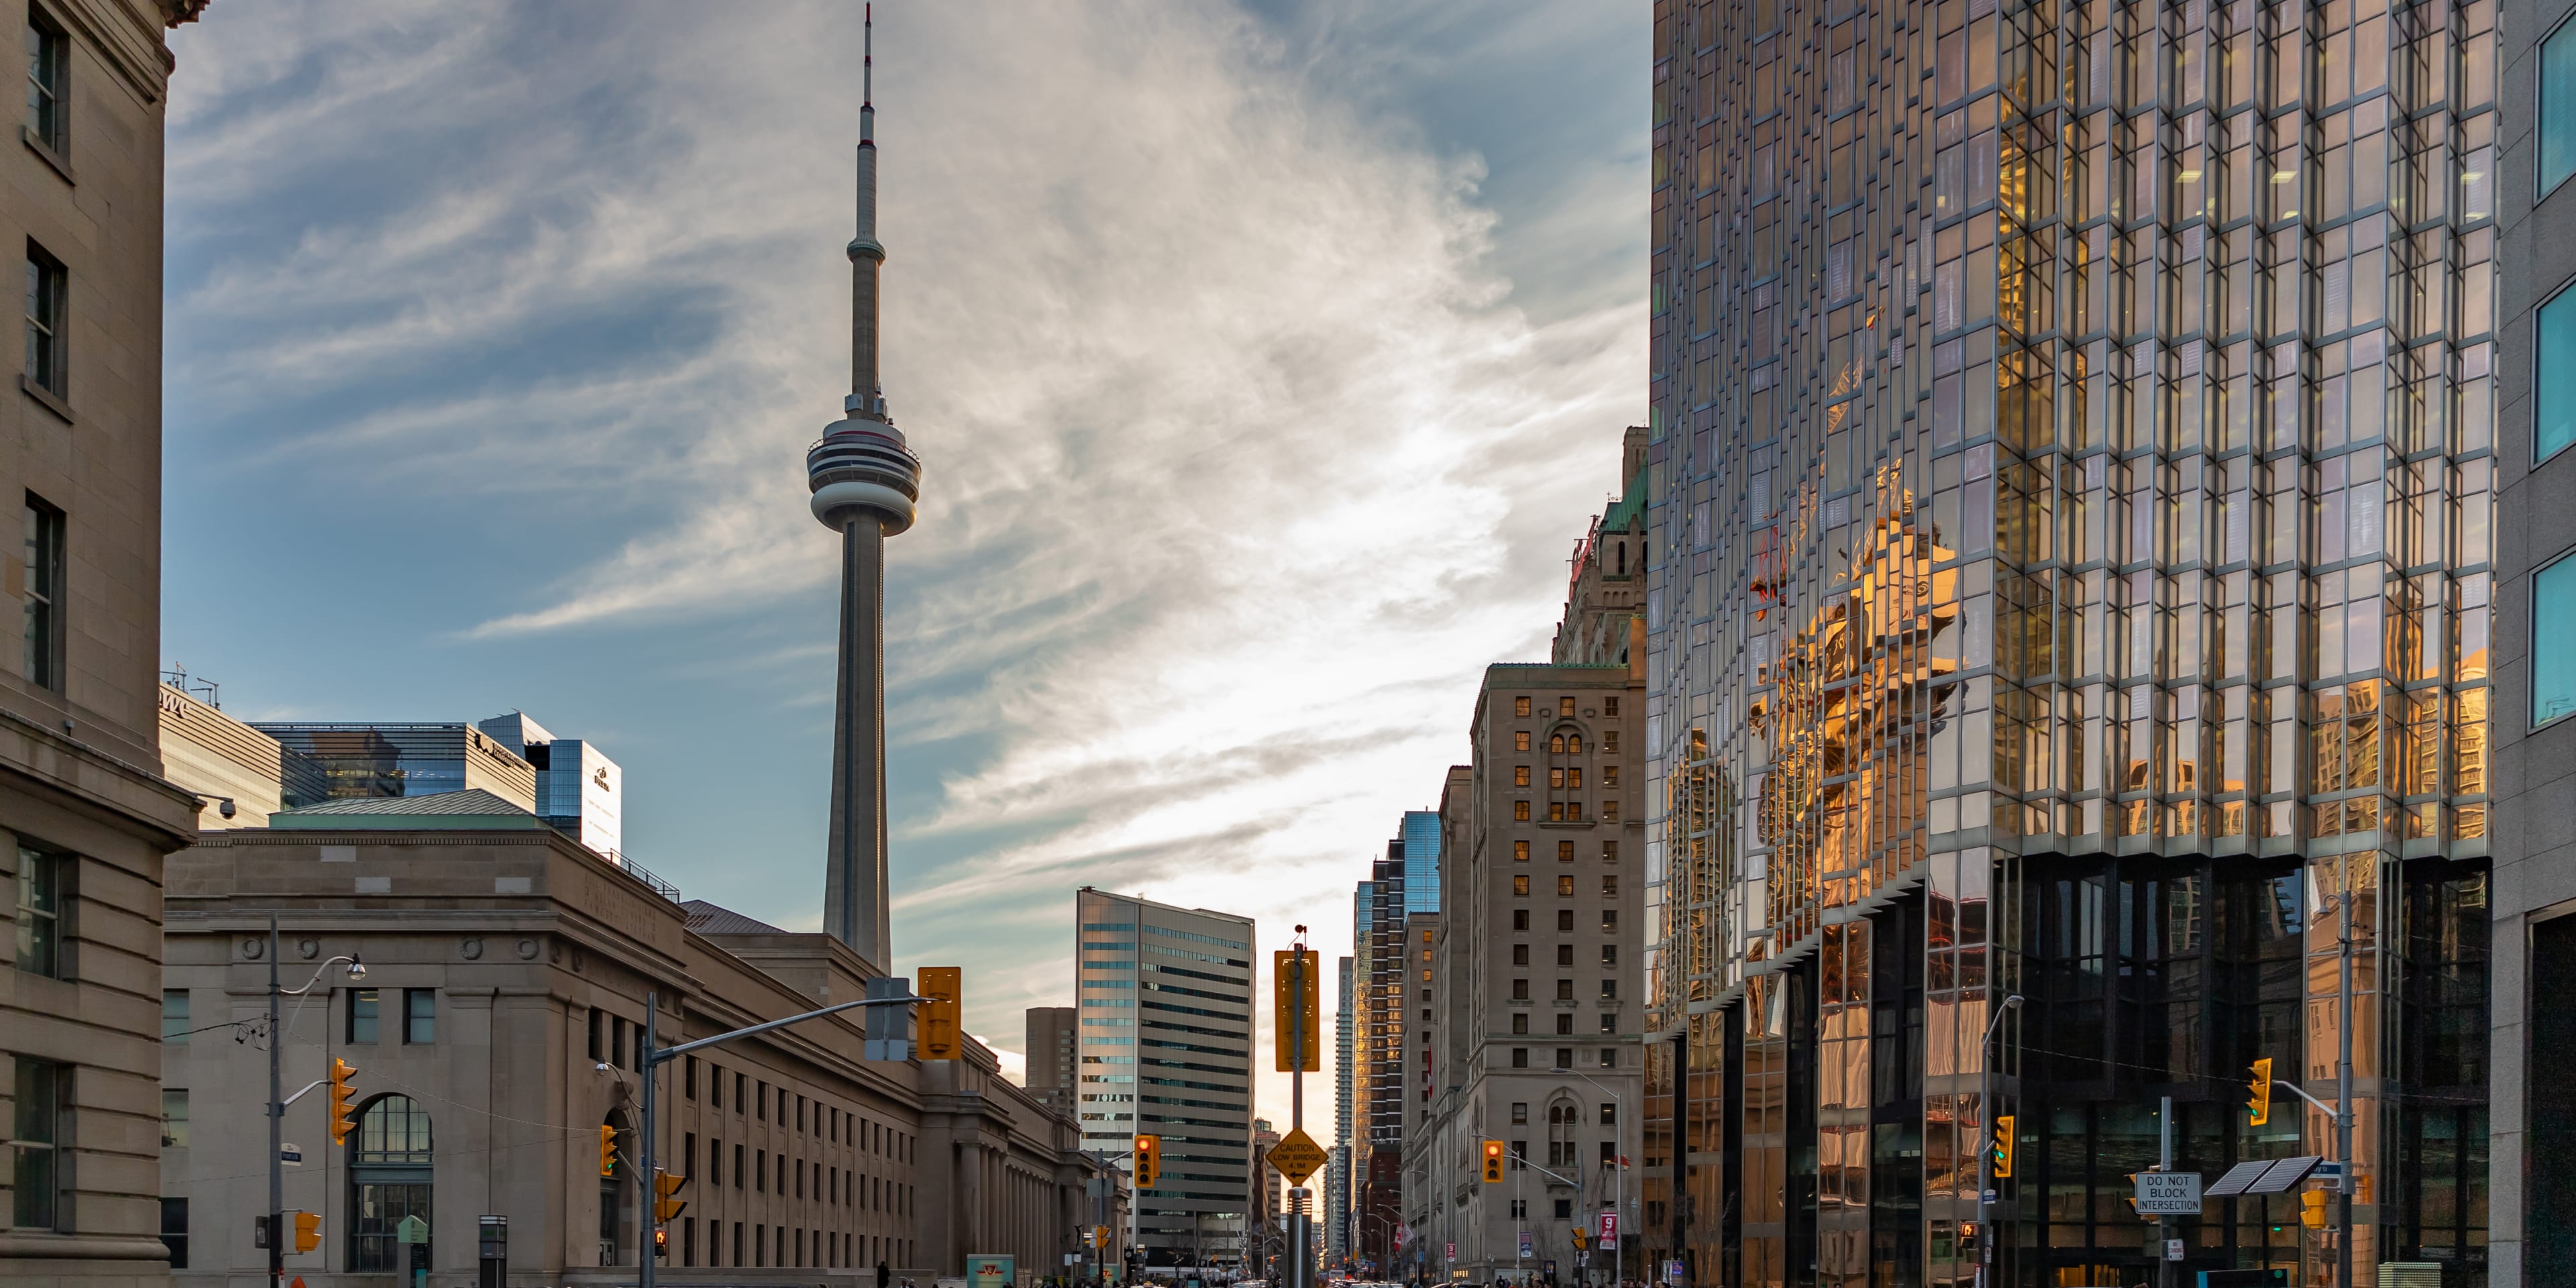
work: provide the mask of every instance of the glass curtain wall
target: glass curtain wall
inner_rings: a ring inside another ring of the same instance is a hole
[[[2344,900],[2350,900],[2363,1157],[2353,1261],[2444,1260],[2460,1283],[2482,1282],[2483,1195],[2470,1180],[2484,1066],[2463,1062],[2457,982],[2484,962],[2452,913],[2482,873],[2486,845],[2495,83],[2492,0],[1888,0],[1657,0],[1654,42],[1648,593],[1652,1037],[1646,1236],[1695,1283],[1809,1284],[1868,1271],[1875,1283],[1971,1283],[1978,1155],[1994,1115],[2013,1115],[2025,1164],[1998,1184],[1999,1278],[2028,1285],[2118,1284],[2144,1260],[2147,1228],[2110,1197],[2169,1093],[2186,1164],[2214,1174],[2229,1158],[2331,1151],[2327,1123],[2282,1092],[2267,1130],[2230,1111],[2256,1054],[2332,1086]],[[2245,1199],[2191,1232],[2189,1270],[2324,1262],[2328,1240]],[[2431,862],[2456,891],[2419,895],[2411,865]],[[2388,1197],[2431,1186],[2420,1221]]]

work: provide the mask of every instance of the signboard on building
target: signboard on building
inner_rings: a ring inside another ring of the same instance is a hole
[[[1599,1215],[1599,1237],[1603,1244],[1608,1245],[1615,1241],[1618,1235],[1618,1215],[1616,1211],[1605,1209]]]
[[[1014,1257],[1009,1255],[971,1255],[968,1260],[967,1288],[1015,1288],[1015,1268]]]

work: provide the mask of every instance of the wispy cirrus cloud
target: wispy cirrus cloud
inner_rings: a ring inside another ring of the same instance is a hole
[[[1516,140],[1550,154],[1501,156],[1437,103],[1436,87],[1618,48],[1643,26],[1623,10],[1428,5],[1393,23],[1369,7],[983,6],[887,3],[879,25],[888,398],[927,466],[921,524],[889,545],[900,963],[965,954],[985,981],[972,1023],[1014,1046],[1019,1005],[1067,1002],[1070,888],[1082,883],[1260,916],[1266,946],[1305,921],[1329,953],[1347,950],[1350,887],[1403,808],[1430,805],[1462,739],[1481,666],[1543,654],[1571,540],[1613,482],[1619,430],[1642,410],[1642,138]],[[332,581],[339,606],[362,617],[397,592],[436,606],[433,628],[385,648],[467,694],[476,668],[572,694],[602,673],[686,708],[688,689],[726,694],[700,740],[639,725],[629,780],[727,781],[722,738],[754,734],[819,784],[835,545],[805,515],[800,456],[846,389],[846,270],[857,36],[842,8],[489,7],[427,23],[372,9],[250,9],[184,32],[173,117],[172,386],[208,470],[261,471],[291,510],[465,529],[449,557],[401,557],[411,582]],[[724,872],[725,900],[781,925],[817,925],[822,795],[760,791],[633,803],[629,839],[728,839],[730,857],[657,861],[684,883]],[[295,629],[181,595],[172,615],[212,635]],[[610,689],[540,713],[555,728],[629,723]],[[275,557],[293,539],[259,528],[219,540]],[[1643,92],[1523,81],[1525,97]],[[324,579],[364,562],[306,546]],[[329,686],[308,667],[264,683]]]

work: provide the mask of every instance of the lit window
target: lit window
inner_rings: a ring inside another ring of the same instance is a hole
[[[1515,750],[1521,752],[1529,752],[1532,748],[1531,735],[1529,731],[1523,730],[1515,733]]]
[[[1515,861],[1525,863],[1530,861],[1530,843],[1526,840],[1514,840],[1513,845],[1513,856]]]
[[[1603,714],[1607,717],[1617,717],[1620,712],[1620,700],[1617,696],[1604,697],[1603,704]],[[1621,551],[1624,557],[1624,546]]]
[[[1513,893],[1517,896],[1527,896],[1530,892],[1530,884],[1529,877],[1525,875],[1518,875],[1513,878]]]
[[[2532,579],[2533,623],[2531,722],[2536,728],[2576,712],[2576,653],[2546,646],[2551,642],[2576,638],[2576,557],[2563,556],[2539,570]]]
[[[1531,698],[1526,696],[1515,697],[1515,716],[1526,717],[1531,714]]]
[[[2537,309],[2534,316],[2534,442],[2535,460],[2547,460],[2576,442],[2576,289],[2563,289]]]
[[[1619,802],[1615,799],[1605,799],[1601,807],[1601,820],[1605,822],[1617,822],[1619,815]]]
[[[1558,857],[1561,862],[1572,862],[1574,858],[1574,842],[1570,840],[1561,840],[1558,844]]]
[[[1530,821],[1531,816],[1530,809],[1531,802],[1524,799],[1515,801],[1514,810],[1514,817],[1516,821]]]
[[[1569,897],[1574,894],[1574,878],[1570,875],[1558,877],[1558,895]]]
[[[1571,717],[1575,715],[1576,707],[1575,699],[1570,696],[1559,698],[1559,709],[1558,714],[1562,717]]]
[[[1528,765],[1515,766],[1514,773],[1514,786],[1526,787],[1531,784],[1531,769]]]
[[[2556,31],[2542,41],[2537,75],[2537,120],[2539,139],[2539,194],[2546,196],[2576,171],[2576,22],[2561,22]]]

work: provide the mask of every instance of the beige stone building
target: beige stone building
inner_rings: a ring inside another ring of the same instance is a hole
[[[1631,426],[1624,432],[1622,458],[1622,493],[1593,520],[1571,557],[1567,602],[1551,647],[1550,661],[1560,664],[1626,665],[1629,651],[1629,619],[1645,614],[1647,516],[1645,511],[1647,429]]]
[[[0,496],[12,502],[17,533],[0,548],[0,598],[16,641],[0,664],[0,882],[7,886],[13,961],[0,976],[0,1203],[0,1282],[145,1283],[166,1280],[155,1151],[162,858],[194,835],[195,798],[163,779],[154,733],[160,590],[162,142],[170,59],[163,33],[202,6],[170,0],[41,0],[24,6],[22,145],[0,158],[0,229],[24,254],[20,395],[0,404]]]
[[[184,1283],[234,1283],[263,1270],[252,1219],[265,1209],[269,918],[277,917],[281,984],[312,991],[288,1003],[281,1048],[287,1092],[326,1077],[333,1058],[356,1066],[355,1134],[334,1143],[324,1091],[289,1106],[284,1137],[302,1157],[287,1173],[284,1207],[320,1216],[321,1246],[285,1262],[309,1287],[377,1281],[408,1261],[400,1226],[414,1215],[424,1223],[431,1283],[445,1287],[483,1281],[486,1216],[507,1221],[505,1269],[521,1283],[630,1281],[643,1237],[638,1205],[640,1047],[649,996],[663,1047],[861,996],[875,969],[830,935],[789,932],[676,892],[573,840],[513,801],[470,789],[424,796],[347,798],[268,813],[262,826],[209,830],[169,861],[161,1190]],[[967,1255],[1011,1254],[1025,1277],[1059,1272],[1102,1207],[1123,1208],[1114,1166],[1083,1154],[1073,1120],[1002,1077],[993,1053],[970,1040],[962,1061],[865,1061],[863,1020],[834,1015],[664,1065],[655,1161],[687,1182],[660,1272],[673,1282],[865,1282],[878,1264],[923,1280],[962,1273]],[[273,740],[206,704],[175,704],[163,731],[174,773],[209,773],[237,785],[276,760]],[[599,1171],[602,1127],[617,1131],[611,1176]],[[366,963],[363,979],[347,978],[346,957]]]

